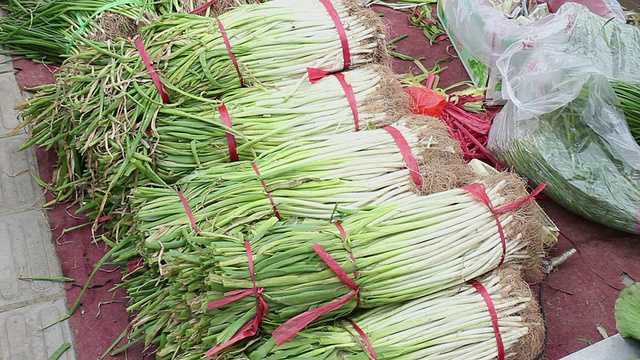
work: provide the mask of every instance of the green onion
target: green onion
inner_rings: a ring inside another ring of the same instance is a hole
[[[118,204],[133,186],[162,181],[157,178],[154,157],[154,140],[148,138],[147,131],[153,132],[161,112],[174,116],[185,115],[192,119],[194,111],[212,110],[219,102],[217,97],[242,87],[215,19],[187,14],[169,14],[141,30],[141,36],[154,67],[172,100],[172,104],[162,104],[160,94],[152,82],[138,52],[130,40],[120,39],[105,43],[82,40],[87,47],[67,60],[60,70],[56,85],[44,86],[37,95],[21,106],[25,120],[21,126],[32,125],[31,137],[23,149],[35,144],[57,150],[61,157],[56,182],[59,187],[76,184],[63,195],[88,192],[100,214],[112,199]],[[287,79],[298,78],[297,86],[289,86],[289,98],[304,81],[307,67],[316,67],[326,71],[343,69],[342,44],[333,20],[320,2],[307,0],[308,4],[286,0],[279,0],[262,4],[246,5],[225,13],[218,17],[224,26],[245,81],[251,84],[273,83]],[[353,67],[384,60],[386,56],[382,31],[379,21],[371,11],[349,1],[334,0],[334,5],[346,29]],[[189,161],[201,165],[210,161],[207,156],[191,156]],[[198,154],[197,144],[189,144],[189,151]],[[170,170],[164,170],[165,176],[172,178],[178,177]],[[165,169],[177,161],[170,157],[164,165]]]
[[[623,110],[627,122],[629,126],[630,130],[636,141],[640,144],[640,84],[617,80],[611,80],[610,83],[619,100],[619,104],[616,105]]]
[[[481,294],[472,285],[464,284],[399,305],[390,305],[360,312],[350,318],[366,335],[379,359],[401,358],[406,359],[489,359],[498,357],[496,337],[487,303]],[[527,285],[517,272],[507,268],[494,272],[477,280],[485,287],[495,307],[500,331],[507,358],[528,359],[535,357],[542,347],[544,338],[544,326],[538,307]],[[248,359],[299,359],[320,358],[369,359],[368,350],[363,338],[347,320],[339,320],[333,324],[321,325],[304,330],[288,342],[276,347],[273,338],[265,339],[248,350]]]
[[[185,241],[180,248],[160,247],[158,251],[148,251],[146,263],[151,267],[143,275],[148,284],[165,284],[144,297],[133,297],[131,311],[139,311],[132,323],[133,328],[161,327],[182,351],[195,346],[211,347],[228,341],[239,328],[255,316],[255,297],[250,295],[220,309],[207,311],[206,303],[222,298],[225,292],[252,287],[243,239],[250,240],[257,283],[271,310],[263,321],[264,330],[269,331],[294,316],[353,293],[351,289],[341,282],[312,249],[312,245],[318,244],[328,251],[360,288],[359,305],[365,308],[400,302],[442,290],[488,272],[498,266],[503,250],[495,219],[490,210],[465,190],[456,189],[431,195],[407,197],[400,202],[390,202],[375,209],[345,216],[341,221],[348,236],[345,241],[335,225],[307,220],[300,222],[265,222],[238,226],[220,235],[203,231],[198,236],[183,234]],[[536,210],[527,207],[501,215],[507,245],[506,262],[519,265],[532,274],[538,272],[542,244],[533,227],[523,230],[536,219]],[[502,180],[486,191],[495,206],[504,205],[507,200],[502,192],[514,189]],[[325,321],[352,313],[359,301],[354,297],[343,306],[321,317],[319,321]],[[186,327],[182,326],[186,320],[198,321]],[[148,346],[156,334],[147,337]]]
[[[528,178],[534,183],[548,183],[545,193],[564,207],[588,219],[622,231],[637,233],[638,207],[640,203],[640,190],[637,180],[640,176],[640,170],[634,161],[635,157],[628,157],[624,151],[637,151],[631,148],[622,150],[618,143],[610,141],[585,121],[585,114],[604,126],[611,122],[612,110],[618,101],[612,91],[609,97],[599,89],[591,89],[594,82],[588,81],[573,101],[558,109],[534,119],[529,119],[521,122],[532,125],[515,129],[506,127],[515,109],[514,104],[507,104],[494,121],[489,140],[490,151],[502,162],[509,165],[518,173]],[[597,94],[598,100],[610,106],[593,106],[592,94]],[[625,136],[633,143],[632,135],[615,132],[615,139]]]

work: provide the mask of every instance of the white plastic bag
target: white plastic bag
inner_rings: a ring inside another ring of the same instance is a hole
[[[471,79],[477,87],[488,87],[488,96],[495,99],[500,99],[500,77],[495,64],[498,59],[510,45],[519,41],[538,29],[546,27],[557,15],[551,14],[525,25],[519,25],[496,8],[492,0],[439,0],[438,7],[440,19],[463,63]],[[623,11],[617,0],[575,0],[586,4],[597,14],[607,19],[612,18],[622,23],[626,22]],[[568,0],[547,0],[554,10]]]
[[[569,209],[590,219],[624,231],[639,233],[638,220],[640,205],[640,148],[631,135],[623,113],[616,105],[618,101],[609,81],[616,79],[640,83],[640,29],[616,22],[609,22],[593,14],[585,6],[569,3],[562,6],[552,22],[509,47],[496,63],[503,80],[503,96],[509,101],[495,119],[489,137],[489,149],[498,159],[535,183],[547,182],[547,193],[557,202]]]

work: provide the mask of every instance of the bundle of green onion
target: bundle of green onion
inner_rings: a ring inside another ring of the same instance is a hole
[[[106,0],[68,0],[64,1],[42,0],[9,0],[0,4],[0,8],[9,13],[5,16],[0,17],[0,44],[9,48],[8,52],[15,55],[47,63],[61,63],[68,55],[80,52],[78,45],[82,43],[81,38],[86,37],[95,39],[104,38],[114,38],[118,36],[135,35],[139,24],[150,24],[146,12],[155,12],[155,1],[143,0],[116,1]],[[112,17],[117,17],[117,21],[109,21]]]
[[[66,160],[61,162],[56,185],[69,190],[65,195],[70,197],[72,186],[82,182],[92,184],[86,174],[93,169],[84,169],[88,149],[100,145],[109,156],[124,159],[114,170],[116,179],[140,169],[152,174],[150,164],[144,164],[152,154],[151,146],[143,146],[146,150],[136,154],[140,146],[149,143],[147,132],[153,128],[160,110],[200,108],[219,104],[217,97],[250,83],[259,84],[297,77],[302,85],[308,67],[315,67],[327,72],[383,60],[385,55],[382,27],[373,12],[348,0],[324,3],[333,5],[339,17],[335,23],[322,2],[308,0],[295,2],[279,0],[264,4],[246,5],[224,14],[217,19],[185,14],[169,14],[142,30],[143,41],[136,43],[123,39],[107,43],[83,41],[89,46],[63,64],[56,84],[42,87],[37,95],[22,106],[24,119],[22,126],[33,125],[30,140],[23,148],[36,144],[57,150]],[[142,58],[144,52],[150,56],[150,64],[146,65]],[[337,28],[345,27],[343,40]],[[110,193],[111,189],[96,189],[97,192]],[[229,41],[227,45],[222,34],[222,28]],[[157,75],[155,83],[149,73]],[[102,178],[97,172],[92,178]],[[237,71],[233,59],[237,60]]]
[[[420,174],[421,152],[430,147],[429,137],[418,138],[419,128],[410,129],[399,124],[392,128],[314,138],[299,142],[290,142],[266,152],[253,162],[243,161],[221,164],[197,171],[179,180],[175,187],[138,187],[133,190],[131,208],[135,210],[135,220],[142,226],[139,231],[149,237],[149,241],[171,242],[174,236],[180,236],[182,230],[196,231],[192,223],[197,223],[200,230],[224,229],[236,222],[256,217],[272,216],[276,212],[283,217],[302,217],[326,219],[367,206],[379,205],[391,199],[398,200],[420,190],[425,174]],[[186,203],[195,218],[194,222],[184,217]],[[404,150],[398,144],[398,135],[406,142]]]
[[[473,283],[461,285],[402,304],[384,306],[360,312],[349,319],[342,319],[331,325],[320,325],[299,332],[295,338],[280,346],[275,346],[274,338],[266,339],[248,349],[246,359],[341,359],[364,360],[373,358],[384,359],[498,359],[501,349],[505,359],[532,360],[541,352],[544,341],[544,326],[539,309],[527,285],[517,272],[509,268],[497,270]],[[481,286],[487,292],[485,297],[476,286]],[[489,302],[495,309],[495,313],[490,309]],[[225,358],[241,358],[234,355]]]
[[[242,159],[251,160],[261,153],[287,142],[322,135],[351,132],[374,127],[398,120],[405,110],[406,99],[399,84],[393,79],[389,69],[378,65],[344,72],[340,75],[349,87],[354,97],[352,102],[337,77],[328,76],[315,83],[305,83],[298,85],[295,81],[283,82],[274,86],[242,88],[226,94],[218,104],[205,104],[201,106],[160,108],[148,140],[151,165],[164,181],[173,182],[199,168],[206,168],[214,164]],[[126,149],[96,144],[95,148],[87,149],[90,169],[102,177],[92,179],[92,183],[111,182],[118,164],[126,154]],[[112,136],[132,138],[134,134],[123,133]],[[118,180],[122,187],[127,185],[127,179]]]
[[[250,265],[255,273],[256,284],[270,309],[260,326],[269,331],[305,311],[341,301],[340,305],[316,316],[323,321],[348,314],[358,307],[369,308],[403,301],[439,291],[488,272],[504,263],[518,264],[530,274],[538,273],[542,246],[539,234],[541,222],[538,212],[530,203],[499,216],[504,236],[504,245],[494,215],[488,207],[463,188],[424,196],[414,196],[344,217],[339,225],[307,220],[303,221],[276,222],[274,218],[253,225],[245,222],[221,234],[202,231],[197,235],[183,233],[181,240],[163,245],[147,241],[146,260],[156,278],[146,282],[167,284],[141,299],[132,296],[131,311],[140,311],[132,322],[133,329],[145,328],[147,345],[158,336],[164,339],[167,349],[159,349],[160,354],[177,349],[207,348],[227,342],[246,323],[256,315],[256,301],[253,295],[238,299],[219,309],[207,309],[207,304],[222,298],[225,293],[253,288]],[[486,192],[495,208],[506,204],[524,193],[524,184],[500,176],[493,179]],[[323,249],[358,287],[357,292],[342,281],[319,254]],[[520,193],[512,192],[520,185]],[[247,260],[250,249],[253,259]],[[150,277],[149,269],[142,276]],[[249,251],[244,241],[250,244]]]

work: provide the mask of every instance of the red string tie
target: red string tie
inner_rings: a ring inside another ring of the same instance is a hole
[[[337,222],[333,222],[333,223],[338,229],[345,243],[348,239],[348,236],[345,229],[344,228],[341,223]],[[350,251],[350,256],[353,262],[355,263],[355,257],[353,253],[351,252]],[[358,278],[359,276],[359,274],[357,270],[354,270],[354,277]]]
[[[265,289],[262,287],[258,287],[255,275],[252,252],[250,242],[246,240],[244,243],[248,258],[248,262],[251,279],[254,287],[250,289],[240,289],[224,293],[225,298],[211,302],[207,304],[208,309],[213,309],[218,308],[250,295],[255,294],[256,300],[256,317],[244,325],[230,340],[223,344],[211,348],[204,354],[208,357],[211,357],[220,351],[246,338],[255,336],[260,326],[262,321],[267,315],[269,310],[269,306],[261,294]]]
[[[186,199],[182,191],[178,191],[179,196],[182,204],[184,207],[191,224],[192,228],[196,231],[196,235],[198,235],[200,231],[195,220],[194,216]]]
[[[494,216],[497,224],[499,235],[500,235],[503,249],[501,259],[498,266],[501,266],[505,261],[507,249],[506,240],[503,227],[499,218],[499,214],[514,210],[521,206],[526,202],[532,199],[545,189],[546,184],[542,183],[532,193],[513,203],[496,208],[494,208],[489,197],[486,192],[486,186],[481,183],[473,183],[462,187],[487,206]]]
[[[275,202],[265,182],[261,177],[261,174],[257,166],[254,162],[251,162],[252,166],[260,181],[268,197],[273,209],[274,213],[274,214],[278,220],[282,220],[282,219],[280,215]]]
[[[234,162],[239,160],[237,149],[237,144],[236,139],[234,134],[229,131],[225,131],[229,150],[230,161]],[[233,126],[228,110],[225,105],[221,104],[219,108],[219,113],[223,124],[232,130]]]
[[[377,356],[374,349],[373,345],[369,338],[366,334],[356,323],[349,319],[346,320],[353,326],[353,327],[360,336],[365,343],[368,351],[367,355],[373,360],[377,360]]]
[[[474,279],[467,282],[472,285],[482,296],[488,307],[490,314],[493,327],[495,334],[498,351],[498,360],[505,360],[505,350],[502,338],[499,327],[498,319],[498,315],[494,304],[488,292],[484,286],[479,282]]]
[[[307,72],[311,83],[315,83],[320,80],[329,75],[334,75],[341,85],[344,91],[350,107],[354,116],[355,130],[360,132],[360,127],[359,114],[358,109],[357,102],[353,88],[346,80],[342,73],[334,73],[319,69],[315,68],[307,68]]]
[[[232,50],[232,47],[227,33],[225,29],[223,24],[220,19],[216,19],[228,53],[239,77],[241,86],[244,87],[246,86],[243,75],[240,70],[238,62],[236,57]]]
[[[188,13],[191,14],[197,14],[207,9],[215,3],[218,1],[216,0],[212,0],[198,7],[190,12]]]
[[[405,162],[410,172],[411,177],[413,181],[418,187],[422,187],[423,181],[417,162],[411,151],[411,148],[402,134],[402,133],[395,128],[391,126],[387,126],[382,129],[387,131],[393,138],[398,146]]]
[[[170,99],[168,94],[166,93],[158,75],[151,62],[151,60],[147,52],[141,39],[137,38],[134,43],[152,80],[160,94],[162,99],[163,103],[170,103]]]
[[[350,51],[349,47],[347,34],[340,18],[340,16],[333,5],[330,0],[319,0],[324,5],[333,21],[339,34],[342,48],[344,63],[342,70],[346,70],[350,67],[351,63]]]
[[[346,272],[326,250],[316,243],[311,247],[338,277],[345,284],[354,291],[350,294],[343,297],[335,301],[315,309],[300,314],[290,319],[281,325],[272,332],[278,346],[282,345],[293,337],[306,326],[322,315],[335,310],[343,306],[355,297],[359,305],[360,301],[359,296],[360,290],[354,280],[350,278]]]

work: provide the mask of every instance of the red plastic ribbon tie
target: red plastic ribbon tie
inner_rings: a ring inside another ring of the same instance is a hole
[[[307,67],[307,71],[310,83],[315,83],[323,78],[332,74],[332,72],[316,68],[313,68]]]
[[[500,234],[503,249],[500,263],[497,265],[500,266],[504,263],[507,251],[506,238],[504,232],[504,230],[499,218],[499,214],[516,209],[521,206],[526,202],[532,199],[542,191],[543,191],[546,186],[544,183],[540,184],[532,193],[513,203],[502,206],[498,208],[494,208],[489,197],[486,192],[486,186],[481,183],[473,183],[469,185],[461,187],[466,190],[487,206],[494,216],[497,224],[499,234]]]
[[[346,97],[348,101],[354,117],[355,127],[355,131],[360,131],[359,118],[357,103],[353,89],[351,85],[347,83],[345,78],[342,73],[335,73],[332,75],[337,78],[343,88],[345,92]]]
[[[239,160],[237,149],[237,144],[235,136],[230,132],[226,130],[226,137],[228,145],[231,163]],[[222,123],[229,128],[233,128],[230,116],[226,107],[223,103],[219,108],[219,112],[221,117]]]
[[[201,12],[205,10],[218,1],[216,0],[212,0],[198,7],[190,12],[188,13],[191,14],[196,14]]]
[[[347,320],[359,334],[366,345],[368,350],[368,354],[371,359],[376,360],[377,360],[377,356],[374,349],[373,345],[369,338],[363,330],[354,322],[350,319],[347,319]]]
[[[220,19],[216,19],[222,36],[229,55],[236,70],[240,80],[241,86],[244,87],[246,86],[243,76],[241,72],[235,55],[232,50],[232,47],[225,29],[223,24]]]
[[[269,310],[269,306],[261,294],[265,289],[257,286],[257,282],[255,276],[252,252],[250,242],[245,240],[245,247],[247,254],[250,274],[253,285],[253,289],[241,289],[228,292],[224,294],[227,298],[222,299],[208,303],[207,306],[211,310],[223,306],[241,298],[255,293],[256,299],[256,317],[247,323],[236,333],[232,339],[221,345],[218,345],[208,350],[205,354],[207,357],[211,357],[220,351],[234,344],[243,339],[250,337],[255,336],[260,326],[262,321],[267,315]]]
[[[188,216],[192,226],[196,233],[196,235],[198,235],[200,230],[199,229],[197,225],[193,214],[185,197],[182,191],[178,191],[179,196],[182,203]]]
[[[255,172],[258,176],[261,183],[268,197],[270,202],[271,202],[274,213],[274,214],[278,220],[282,220],[281,216],[280,215],[275,202],[271,194],[268,190],[267,186],[265,182],[261,177],[261,174],[257,166],[254,162],[251,162],[252,166]]]
[[[169,95],[166,93],[158,75],[151,62],[151,60],[147,52],[141,39],[137,38],[134,43],[137,49],[140,54],[144,64],[152,80],[159,92],[161,96],[163,103],[169,103],[170,101]]]
[[[345,229],[344,228],[341,223],[337,222],[333,222],[333,223],[338,229],[344,241],[346,242],[348,238],[348,236]],[[355,257],[352,252],[350,252],[350,256],[353,262],[355,263]],[[359,276],[359,274],[357,270],[354,270],[354,275],[357,279]]]
[[[312,246],[313,249],[327,265],[331,268],[341,281],[354,291],[354,292],[326,305],[300,314],[288,320],[273,331],[272,334],[278,346],[283,344],[296,335],[302,329],[322,315],[335,310],[345,305],[350,300],[356,296],[359,305],[359,294],[360,290],[354,280],[350,278],[346,272],[325,249],[317,243]]]
[[[342,48],[344,63],[342,70],[346,70],[350,67],[351,63],[350,51],[348,41],[347,34],[338,13],[333,5],[330,0],[319,0],[324,5],[333,21],[340,37]]]
[[[391,126],[387,126],[382,129],[387,131],[394,139],[399,148],[405,162],[409,170],[413,181],[417,186],[422,187],[423,181],[417,162],[415,158],[412,154],[411,149],[403,135],[398,130]]]
[[[496,339],[498,350],[498,360],[505,360],[505,350],[502,338],[499,327],[498,319],[498,315],[494,304],[489,294],[486,289],[481,283],[474,279],[467,282],[472,285],[483,297],[487,305],[489,310]]]

